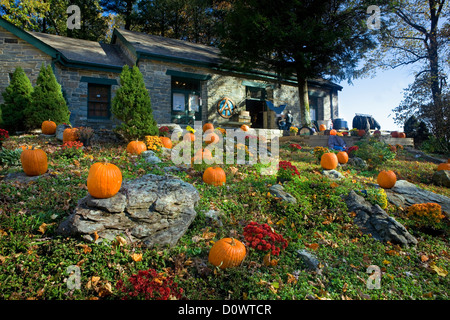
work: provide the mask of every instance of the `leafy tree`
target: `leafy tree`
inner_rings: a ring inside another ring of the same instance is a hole
[[[448,128],[450,119],[448,101],[444,100],[448,93],[447,76],[449,64],[450,48],[449,2],[445,0],[404,0],[400,1],[378,1],[382,12],[383,22],[377,36],[379,46],[369,55],[364,71],[369,73],[379,68],[386,69],[391,69],[403,66],[415,67],[415,81],[405,91],[405,98],[398,107],[393,110],[395,114],[397,123],[403,123],[411,114],[428,119],[433,133],[440,139],[449,141]]]
[[[363,1],[315,0],[304,1],[296,0],[292,1],[282,0],[278,1],[264,0],[237,0],[226,16],[223,26],[220,48],[224,57],[228,59],[228,63],[231,67],[240,69],[271,70],[284,77],[295,77],[298,84],[300,100],[300,116],[303,125],[310,125],[310,119],[307,80],[315,78],[328,78],[337,80],[350,79],[354,76],[358,61],[362,58],[365,51],[373,45],[365,23],[367,16],[366,12],[367,6],[361,5]]]
[[[17,67],[12,75],[9,85],[2,94],[5,102],[0,107],[0,124],[10,132],[21,131],[25,129],[24,124],[24,109],[31,104],[31,97],[33,90],[32,84],[22,68],[21,67]]]
[[[69,119],[70,113],[66,101],[63,96],[60,84],[58,83],[51,66],[42,64],[36,83],[36,85],[31,96],[32,100],[31,104],[25,109],[25,124],[28,129],[33,129],[40,128],[43,121],[50,119],[58,124],[65,123],[69,123]]]
[[[40,23],[45,16],[50,10],[50,3],[45,1],[35,0],[0,0],[0,11],[1,17],[9,21],[15,25],[20,27],[23,29],[33,31],[40,31]]]
[[[159,131],[157,124],[153,117],[150,97],[145,85],[143,77],[138,67],[133,65],[132,69],[125,65],[120,76],[120,87],[117,91],[112,103],[112,112],[116,118],[122,121],[122,124],[116,128],[116,132],[122,135],[126,140],[143,139],[145,135],[158,135]]]
[[[132,26],[136,24],[137,17],[135,9],[135,5],[140,1],[138,0],[100,0],[100,4],[106,12],[110,12],[119,15],[124,19],[125,23],[124,28],[127,30],[131,30]]]

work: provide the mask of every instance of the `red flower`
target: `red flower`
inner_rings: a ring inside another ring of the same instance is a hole
[[[289,243],[281,235],[274,232],[269,225],[265,224],[261,224],[251,221],[244,229],[244,235],[247,245],[261,251],[271,251],[271,253],[275,255],[279,255],[281,249],[285,249]]]

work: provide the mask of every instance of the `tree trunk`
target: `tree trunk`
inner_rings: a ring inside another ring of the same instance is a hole
[[[300,107],[300,111],[301,125],[304,126],[308,126],[308,128],[311,124],[310,112],[309,103],[308,90],[307,79],[298,75],[297,77],[299,94]]]

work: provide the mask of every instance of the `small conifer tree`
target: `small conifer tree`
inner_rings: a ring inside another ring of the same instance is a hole
[[[145,135],[158,135],[159,131],[156,122],[153,117],[150,97],[145,85],[143,77],[138,67],[134,66],[131,68],[124,66],[120,76],[120,87],[117,91],[112,103],[112,112],[116,118],[123,122],[115,130],[127,140],[143,139]]]
[[[17,67],[12,75],[9,85],[2,94],[5,102],[0,107],[0,124],[10,132],[22,131],[25,129],[24,122],[24,111],[31,103],[31,97],[33,90],[31,82],[21,67]]]
[[[63,96],[60,84],[58,83],[50,65],[45,66],[43,63],[32,95],[32,103],[25,109],[25,125],[30,129],[40,128],[43,121],[47,120],[51,120],[58,124],[65,123],[69,124],[69,119],[70,113],[66,101]]]

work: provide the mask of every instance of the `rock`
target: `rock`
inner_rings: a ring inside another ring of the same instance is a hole
[[[47,172],[41,175],[37,176],[28,176],[22,171],[19,172],[7,173],[3,179],[5,181],[11,180],[15,180],[16,182],[26,184],[30,182],[30,181],[34,181],[40,178],[45,177],[49,175],[49,173]]]
[[[363,169],[367,168],[367,165],[366,161],[358,157],[352,157],[351,159],[350,157],[347,163],[347,164],[353,166]]]
[[[376,240],[383,241],[389,241],[393,243],[404,245],[416,245],[417,241],[406,229],[404,226],[391,217],[378,205],[373,205],[367,201],[361,196],[357,195],[352,189],[345,201],[349,210],[355,212],[356,214],[354,221],[363,232],[367,234],[370,233]]]
[[[345,177],[338,171],[336,170],[323,170],[322,174],[329,178],[335,180],[339,180]]]
[[[157,164],[162,162],[162,160],[158,157],[155,155],[154,151],[150,150],[148,150],[143,152],[140,154],[144,157],[146,162],[152,164]]]
[[[305,264],[309,270],[316,271],[320,270],[319,269],[320,261],[311,253],[304,249],[300,249],[302,250],[297,250],[297,254],[302,260]]]
[[[59,125],[58,125],[56,129],[56,133],[55,134],[57,139],[61,141],[63,141],[63,133],[66,128],[70,128],[70,126],[63,124]]]
[[[398,180],[393,188],[389,189],[385,189],[388,200],[392,203],[397,206],[405,207],[410,206],[414,204],[425,203],[436,203],[441,205],[442,211],[446,212],[447,216],[450,217],[450,198],[433,192],[422,189],[411,183],[405,180]]]
[[[450,188],[450,171],[448,170],[441,170],[435,172],[432,177],[432,180],[434,184],[444,186],[448,188]]]
[[[283,186],[279,184],[274,184],[276,185],[272,185],[269,189],[270,194],[274,195],[273,196],[281,198],[282,201],[285,201],[289,203],[296,204],[297,202],[295,198],[290,194],[285,191]]]
[[[206,212],[205,215],[207,218],[207,219],[220,227],[224,226],[221,220],[221,212],[214,210],[210,210]]]
[[[57,233],[64,236],[79,236],[89,241],[95,241],[94,234],[98,235],[98,241],[113,240],[117,235],[124,234],[133,242],[141,242],[145,247],[166,246],[174,246],[185,232],[196,216],[195,206],[200,198],[197,188],[173,176],[161,176],[149,174],[134,180],[124,182],[118,194],[108,199],[95,199],[89,195],[81,199],[71,215],[58,226]]]

